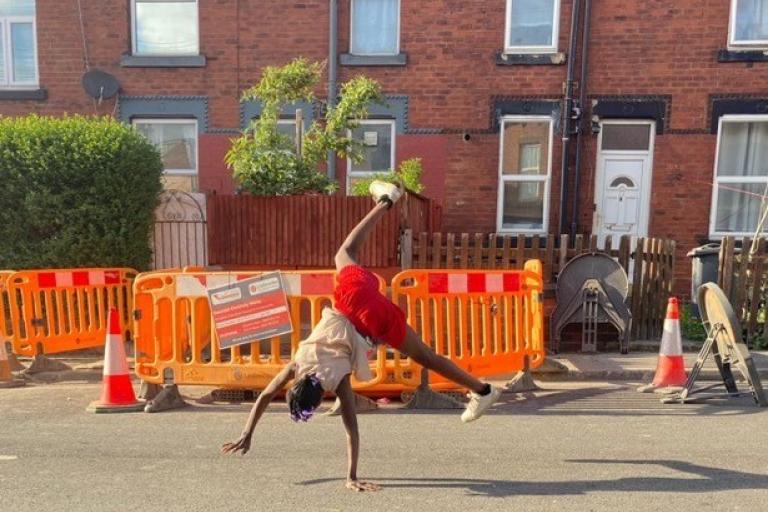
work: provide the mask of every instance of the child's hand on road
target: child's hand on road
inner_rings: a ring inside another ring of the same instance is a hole
[[[221,449],[221,453],[226,454],[234,454],[238,452],[238,451],[242,451],[242,455],[244,455],[249,451],[251,442],[251,435],[243,434],[239,439],[234,442],[225,443]]]
[[[346,488],[353,491],[358,492],[373,492],[381,490],[381,486],[370,482],[366,482],[358,480],[347,480],[346,484]]]

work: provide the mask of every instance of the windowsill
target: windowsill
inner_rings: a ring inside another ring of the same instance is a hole
[[[140,55],[122,54],[120,64],[123,67],[139,67],[160,68],[179,67],[194,68],[206,66],[206,59],[205,55],[173,56],[144,56]]]
[[[35,89],[0,89],[0,100],[20,100],[43,101],[47,99],[47,90],[43,88],[39,88]]]
[[[498,51],[496,55],[496,64],[503,66],[526,65],[562,65],[566,63],[567,58],[565,52],[545,53],[536,54],[530,53],[521,53],[515,54]]]
[[[357,55],[346,53],[340,55],[340,65],[347,66],[405,66],[407,63],[407,54],[403,52],[395,55],[383,55],[379,56],[365,55]]]
[[[717,62],[768,62],[768,49],[747,49],[739,50],[726,48],[718,50],[717,55]]]

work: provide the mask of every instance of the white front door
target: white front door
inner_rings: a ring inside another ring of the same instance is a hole
[[[606,236],[611,235],[613,248],[618,248],[622,236],[626,235],[643,237],[647,236],[650,205],[653,150],[653,138],[655,131],[655,123],[651,121],[626,121],[613,120],[601,122],[597,162],[595,200],[594,233],[598,235],[600,247],[603,246]]]

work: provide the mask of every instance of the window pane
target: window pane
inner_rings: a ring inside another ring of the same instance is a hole
[[[768,1],[764,0],[738,0],[736,9],[735,40],[740,41],[745,41],[768,40]]]
[[[0,16],[35,16],[35,0],[0,0]]]
[[[721,136],[718,157],[717,176],[768,176],[768,122],[723,122],[721,126]]]
[[[718,187],[718,202],[716,212],[716,231],[721,232],[754,232],[757,227],[760,211],[761,200],[767,185],[763,183],[739,184],[730,183],[726,184],[720,183]]]
[[[538,144],[522,144],[520,151],[520,170],[522,174],[540,174],[540,162],[541,146]]]
[[[601,129],[602,133],[602,150],[638,150],[645,151],[649,149],[650,139],[650,124],[603,124]]]
[[[352,137],[356,140],[362,141],[363,145],[362,150],[364,157],[363,161],[359,163],[352,163],[352,172],[385,172],[392,169],[392,125],[388,123],[384,124],[363,124],[352,130]]]
[[[503,174],[509,175],[520,174],[533,174],[544,175],[548,174],[549,138],[549,121],[516,122],[504,122],[502,168]]]
[[[510,31],[508,45],[513,46],[554,46],[553,37],[553,14],[555,0],[510,0],[511,4],[509,25]]]
[[[543,229],[544,194],[545,182],[504,182],[504,197],[502,225],[502,229],[522,229],[539,230]]]
[[[14,83],[34,83],[36,80],[36,70],[34,40],[34,33],[32,23],[10,23],[11,41],[12,73]]]
[[[178,190],[191,193],[198,191],[198,177],[195,175],[170,175],[166,174],[161,177],[161,181],[164,189],[169,190]]]
[[[196,171],[195,149],[196,145],[196,126],[192,123],[159,123],[155,124],[143,122],[136,124],[138,130],[148,138],[160,151],[165,170],[175,170]]]
[[[198,8],[196,2],[144,2],[136,1],[136,51],[140,54],[156,54],[163,55],[186,54],[196,54],[198,50]]]
[[[398,39],[398,0],[354,0],[353,9],[351,53],[361,55],[370,55],[393,54],[397,53]]]
[[[296,136],[296,125],[295,121],[280,121],[277,126],[277,130],[279,134],[286,136],[295,144]]]

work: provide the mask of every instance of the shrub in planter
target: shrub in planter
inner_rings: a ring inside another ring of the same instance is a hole
[[[26,117],[0,119],[0,249],[0,267],[5,269],[126,266],[141,269],[148,268],[151,258],[150,237],[154,213],[161,187],[162,161],[155,147],[131,127],[109,118],[90,118],[78,116],[56,118],[31,115]]]
[[[425,188],[421,181],[423,170],[420,158],[412,158],[401,162],[397,170],[384,173],[376,173],[367,178],[363,179],[357,180],[352,189],[352,195],[359,196],[365,196],[369,195],[369,187],[372,181],[377,180],[398,184],[402,184],[407,190],[418,193],[422,193]]]

